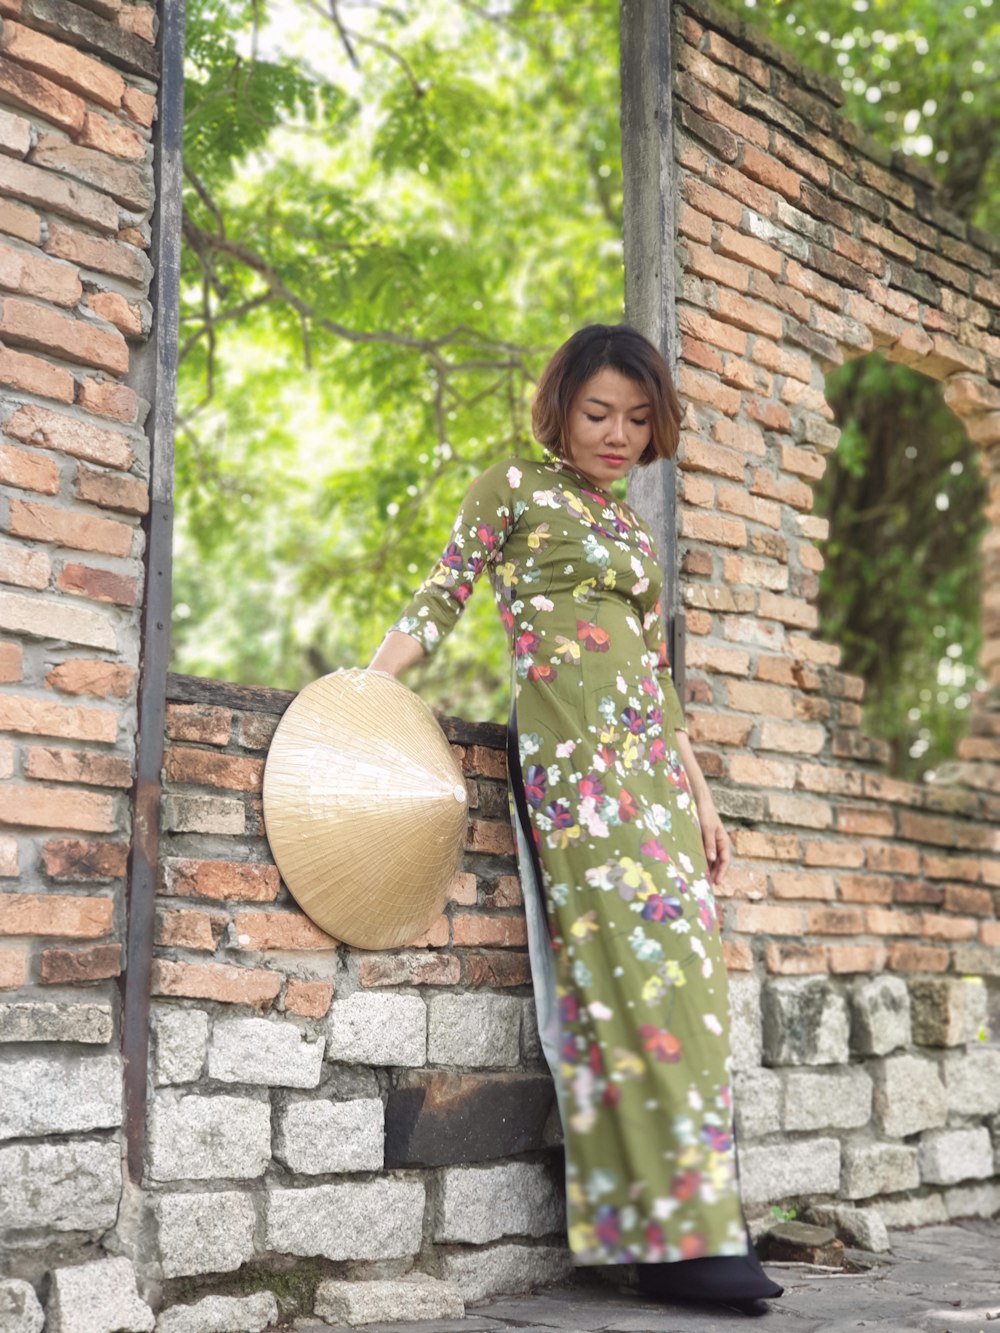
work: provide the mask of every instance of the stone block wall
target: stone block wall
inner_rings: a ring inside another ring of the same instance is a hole
[[[901,1223],[1000,1209],[995,1153],[1000,1093],[1000,1049],[984,1040],[1000,974],[1000,854],[994,532],[984,542],[984,673],[992,687],[976,699],[971,732],[956,763],[934,784],[905,783],[884,776],[885,745],[859,731],[864,683],[842,660],[841,648],[815,638],[817,581],[828,524],[813,514],[813,489],[839,439],[825,395],[825,373],[846,359],[877,350],[943,382],[945,399],[965,421],[994,494],[1000,420],[997,243],[941,209],[922,164],[882,150],[842,117],[839,86],[800,66],[718,6],[689,0],[675,8],[673,153],[676,184],[676,294],[680,388],[685,408],[678,478],[680,589],[686,620],[686,712],[691,738],[734,842],[735,864],[724,885],[726,947],[738,1015],[737,1088],[744,1193],[751,1206],[789,1199],[877,1200],[884,1220]]]
[[[133,781],[149,444],[143,429],[147,408],[136,387],[151,323],[152,132],[158,104],[154,6],[117,0],[0,0],[0,671],[0,1195],[0,1242],[6,1270],[38,1277],[52,1257],[84,1256],[118,1218],[121,1172],[122,1072],[118,986],[126,924],[125,880],[131,833],[130,790]]]

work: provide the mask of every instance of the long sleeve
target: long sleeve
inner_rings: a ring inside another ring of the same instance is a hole
[[[517,482],[512,474],[517,472],[515,460],[494,465],[473,482],[455,520],[448,545],[391,628],[409,634],[416,639],[430,656],[457,622],[482,571],[499,560],[506,541],[516,522],[515,506],[512,491]]]
[[[669,721],[675,731],[686,730],[683,708],[672,679],[661,601],[658,597],[654,606],[645,616],[643,622],[643,632],[648,653],[652,656],[654,668],[664,696],[664,720]]]

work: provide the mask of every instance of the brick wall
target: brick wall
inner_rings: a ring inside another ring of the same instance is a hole
[[[987,1117],[1000,1111],[1000,1051],[978,1041],[1000,970],[997,660],[994,535],[985,539],[984,672],[992,688],[975,700],[972,733],[942,782],[915,785],[883,775],[886,746],[859,731],[864,683],[843,661],[840,647],[817,639],[815,598],[827,523],[813,515],[813,488],[839,438],[825,396],[825,372],[874,349],[943,382],[945,400],[963,418],[993,491],[1000,418],[1000,339],[993,335],[1000,293],[993,274],[1000,246],[940,208],[923,165],[875,145],[841,116],[841,91],[711,4],[687,0],[675,14],[676,261],[679,385],[685,405],[678,483],[681,600],[686,614],[687,717],[693,742],[733,840],[736,863],[725,884],[727,953],[739,1014],[736,1051],[745,1195],[759,1205],[791,1194],[847,1200],[877,1198],[886,1221],[911,1222],[1000,1207]]]
[[[122,1113],[117,981],[122,965],[134,734],[149,446],[143,427],[146,407],[133,386],[151,322],[149,242],[153,203],[151,134],[157,103],[154,8],[115,0],[0,0],[0,653],[0,1188],[0,1224],[7,1271],[38,1277],[54,1255],[82,1255],[116,1220],[121,1189],[119,1129]]]

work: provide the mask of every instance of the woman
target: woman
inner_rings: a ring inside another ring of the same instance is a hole
[[[565,1134],[569,1244],[578,1265],[638,1263],[641,1288],[660,1297],[750,1303],[782,1291],[765,1276],[749,1244],[738,1197],[730,1095],[727,988],[713,894],[730,861],[730,846],[683,725],[682,709],[670,676],[660,601],[661,573],[644,523],[609,489],[632,469],[676,453],[680,411],[667,366],[654,346],[630,327],[592,325],[579,331],[556,353],[539,382],[533,409],[533,431],[547,452],[544,462],[515,457],[492,466],[474,482],[458,515],[448,547],[380,647],[370,666],[397,675],[435,649],[457,620],[479,575],[486,569],[511,646],[513,665],[510,764],[540,1032],[556,1083]]]

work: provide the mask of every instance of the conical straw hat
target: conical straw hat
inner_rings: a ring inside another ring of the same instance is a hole
[[[467,821],[467,795],[464,781],[444,733],[426,702],[388,673],[353,669],[326,674],[298,693],[280,721],[267,756],[263,782],[263,803],[267,837],[281,876],[301,908],[320,927],[339,940],[363,949],[394,948],[420,937],[442,911],[461,856]]]

